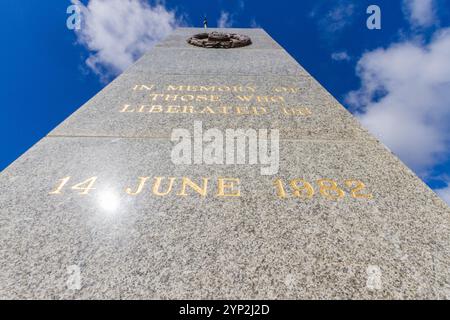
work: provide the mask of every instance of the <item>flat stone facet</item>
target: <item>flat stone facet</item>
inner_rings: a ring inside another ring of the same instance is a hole
[[[375,299],[450,299],[450,208],[387,149],[374,138],[318,83],[261,29],[215,29],[210,31],[245,34],[253,40],[251,46],[228,50],[207,50],[187,44],[185,39],[204,30],[184,28],[177,30],[73,114],[0,174],[0,299]],[[206,129],[278,129],[280,136],[279,170],[273,175],[261,175],[261,164],[173,164],[172,157],[174,143],[169,140],[174,129],[192,130],[199,120]]]

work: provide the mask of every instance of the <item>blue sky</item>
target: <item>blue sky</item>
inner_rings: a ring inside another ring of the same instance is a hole
[[[450,202],[450,65],[450,4],[450,0],[326,0],[286,1],[267,2],[252,0],[222,1],[147,1],[151,6],[143,5],[144,0],[90,0],[77,3],[83,8],[82,27],[77,33],[67,28],[67,7],[72,4],[70,0],[46,1],[25,1],[3,0],[0,28],[2,37],[0,89],[1,100],[0,135],[1,142],[0,171],[8,165],[100,90],[124,68],[176,26],[200,26],[204,15],[208,16],[209,26],[248,27],[262,27],[368,128],[418,174],[429,185]],[[366,26],[366,9],[373,3],[381,8],[382,30],[369,30]],[[100,24],[109,24],[108,18],[127,32],[120,34],[121,42],[114,38],[119,36]],[[145,21],[145,30],[139,27],[140,20]]]

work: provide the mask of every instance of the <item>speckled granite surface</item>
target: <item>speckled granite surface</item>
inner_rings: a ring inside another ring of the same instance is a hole
[[[368,134],[346,110],[340,105],[261,29],[234,30],[251,35],[255,47],[227,50],[212,50],[186,47],[185,38],[200,30],[184,28],[176,31],[0,174],[0,298],[137,299],[153,298],[266,299],[379,299],[450,298],[450,209],[389,151]],[[206,128],[280,129],[280,157],[278,174],[262,177],[259,165],[174,165],[170,156],[173,144],[169,139],[172,128],[192,129],[194,120],[201,120]],[[210,107],[216,111],[222,105],[230,106],[233,112],[163,112],[173,101],[164,101],[167,94],[194,97],[190,103],[195,111]],[[161,112],[136,112],[139,106],[157,104],[162,106]],[[283,114],[283,108],[309,111],[305,114]],[[254,107],[271,111],[264,114],[251,113]],[[182,188],[187,179],[200,187]],[[240,101],[242,95],[251,96],[250,101]],[[217,95],[209,101],[202,95]],[[130,105],[126,112],[120,112],[126,104]]]

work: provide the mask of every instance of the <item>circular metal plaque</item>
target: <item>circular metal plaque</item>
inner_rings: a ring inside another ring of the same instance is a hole
[[[206,48],[226,48],[224,49],[242,47],[250,45],[252,42],[249,36],[231,33],[212,32],[210,33],[203,33],[197,34],[189,38],[187,42],[192,45],[201,47]]]

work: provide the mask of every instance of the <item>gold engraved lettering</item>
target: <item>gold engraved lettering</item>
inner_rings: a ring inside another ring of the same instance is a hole
[[[136,195],[141,193],[143,189],[145,184],[149,178],[150,177],[139,177],[139,183],[136,189],[137,190],[133,192],[131,188],[128,188],[125,190],[127,194],[132,195]]]
[[[167,101],[177,101],[178,97],[178,95],[165,95],[165,96],[164,100]],[[184,99],[183,101],[185,101]]]
[[[277,196],[281,199],[285,199],[287,197],[286,194],[283,184],[283,181],[280,179],[278,179],[274,181],[274,185],[276,186]]]
[[[284,97],[280,96],[263,96],[245,95],[239,95],[235,96],[241,101],[244,102],[248,102],[255,101],[261,103],[284,103],[285,101]]]
[[[306,116],[311,115],[312,113],[310,109],[306,107],[300,107],[298,108],[294,108],[294,113],[295,115]]]
[[[202,196],[205,197],[207,192],[207,190],[208,178],[202,178],[203,183],[201,187],[196,184],[186,177],[182,177],[182,189],[180,193],[177,195],[183,196],[187,196],[186,189],[187,186],[191,187],[194,190]]]
[[[129,112],[134,112],[135,110],[136,109],[131,109],[130,111],[129,107],[130,109],[130,105],[129,104],[125,104],[123,108],[120,112],[120,113]]]
[[[141,105],[138,109],[139,110],[136,112],[141,113],[145,112],[145,109],[149,107],[148,105]]]
[[[215,95],[211,95],[210,97],[210,101],[212,102],[216,102],[220,101],[220,96]]]
[[[254,92],[256,91],[256,87],[252,86],[246,86],[247,91]]]
[[[276,92],[283,93],[296,93],[303,89],[299,87],[277,87],[273,89]]]
[[[285,102],[285,101],[284,97],[280,96],[256,96],[256,101],[259,102]]]
[[[212,109],[210,109],[212,108],[208,106],[206,107],[202,110],[198,112],[201,114],[206,113],[215,114],[214,110]]]
[[[159,191],[161,183],[161,181],[165,178],[163,177],[155,177],[155,181],[152,188],[152,193],[155,195],[160,196],[164,196],[170,193],[173,186],[173,183],[175,179],[174,177],[170,177],[169,180],[169,184],[166,190],[166,191],[161,192]]]
[[[161,94],[158,94],[155,93],[151,94],[149,96],[152,102],[153,101],[157,101],[159,97],[160,98],[161,98],[165,95]]]
[[[330,200],[337,200],[345,197],[346,195],[345,191],[340,188],[334,180],[326,179],[317,180],[320,195]],[[293,179],[289,184],[293,191],[293,195],[298,198],[305,199],[311,199],[316,193],[312,185],[304,179]],[[366,188],[364,184],[358,180],[345,180],[344,182],[347,187],[352,188],[351,193],[351,197],[356,198],[373,199],[373,195],[371,194],[360,192]],[[277,196],[281,199],[287,198],[287,196],[282,179],[278,179],[273,182],[276,188]]]
[[[301,107],[289,108],[283,107],[282,110],[284,114],[292,116],[307,116],[312,115],[312,113],[310,109],[306,107]]]
[[[66,177],[60,180],[61,182],[54,191],[48,193],[51,195],[56,194],[61,194],[61,191],[65,185],[70,179],[71,177],[69,176],[67,177]]]
[[[200,86],[199,89],[201,91],[215,91],[215,86]]]
[[[197,96],[197,101],[199,102],[203,102],[208,101],[208,97],[205,95],[201,95]]]
[[[180,86],[168,85],[167,90],[168,91],[184,91],[184,86]]]
[[[171,106],[171,105],[167,107],[167,113],[179,113],[180,109],[179,111],[179,106]]]
[[[151,106],[151,107],[149,111],[151,113],[159,113],[163,112],[163,107],[160,105],[155,105]]]
[[[362,182],[358,180],[346,180],[345,183],[346,186],[350,188],[354,188],[351,190],[351,194],[353,198],[358,198],[373,199],[373,195],[371,194],[361,194],[360,192],[364,189],[366,188],[365,184]]]
[[[332,200],[337,200],[344,197],[345,196],[345,192],[341,189],[340,189],[335,181],[327,179],[322,179],[317,181],[320,188],[320,193],[326,198]]]
[[[164,105],[140,105],[132,107],[131,105],[127,104],[118,112],[123,113],[159,113],[176,114],[174,113],[183,114],[207,114],[230,115],[249,115],[258,116],[267,114],[269,111],[267,107],[259,106],[235,106],[225,105],[213,106],[209,105],[205,106],[181,105],[174,104]]]
[[[194,113],[194,109],[193,111],[194,107],[192,106],[182,106],[182,113]]]
[[[294,191],[294,195],[298,198],[306,199],[310,199],[312,198],[314,194],[314,190],[310,183],[302,179],[296,179],[289,182],[291,187]]]
[[[150,100],[153,101],[161,101],[172,102],[176,101],[191,102],[193,101],[198,102],[216,102],[220,101],[220,96],[216,95],[193,95],[189,94],[185,95],[173,94],[160,94],[154,93],[149,95]]]
[[[95,182],[97,179],[97,177],[92,177],[78,184],[74,185],[71,189],[76,190],[81,190],[83,191],[79,193],[82,195],[86,195],[88,194],[90,190],[94,190],[93,186]]]
[[[216,89],[220,92],[227,92],[231,91],[231,88],[228,86],[220,86]]]
[[[240,180],[236,178],[218,178],[218,188],[217,197],[240,197],[240,190],[239,186]],[[238,186],[237,190],[234,190],[235,186],[235,182]],[[229,193],[225,193],[229,190]]]
[[[148,91],[153,90],[154,86],[155,85],[146,86],[148,85],[135,85],[132,90],[134,91],[139,90],[139,91],[146,90]]]
[[[255,92],[256,88],[251,85],[244,86],[240,85],[234,85],[230,86],[226,85],[167,85],[167,91],[190,92],[247,92],[245,91],[251,92]]]
[[[238,95],[237,97],[240,101],[245,102],[249,102],[253,99],[253,95],[249,96],[242,96]]]
[[[267,109],[263,107],[252,107],[251,110],[252,110],[252,114],[257,115],[267,114]]]
[[[219,106],[219,111],[220,109],[219,113],[223,114],[227,114],[229,113],[229,109],[232,107],[228,106],[221,106],[220,108]]]
[[[287,189],[283,180],[279,178],[272,182],[276,190],[276,194],[279,199],[286,199],[291,196],[301,199],[311,199],[316,193],[329,200],[338,200],[348,195],[356,199],[373,199],[374,197],[371,193],[365,192],[366,187],[364,183],[359,180],[344,180],[344,184],[351,190],[347,193],[339,187],[336,181],[329,179],[321,179],[316,181],[320,190],[315,190],[311,184],[303,179],[293,179],[289,181]],[[152,186],[152,194],[160,197],[169,195],[172,191],[176,180],[181,178],[181,187],[178,196],[188,196],[193,194],[193,191],[203,197],[208,196],[208,185],[210,178],[201,178],[201,183],[199,184],[187,177],[178,178],[174,177],[154,177],[154,182]],[[217,180],[217,190],[216,197],[241,197],[239,185],[241,180],[237,178],[227,178],[219,177]],[[98,177],[94,176],[71,187],[72,190],[77,190],[79,195],[85,195],[89,194],[91,190],[97,190],[94,187]],[[151,177],[138,177],[137,183],[134,188],[130,187],[125,189],[126,194],[133,196],[141,194],[150,178]],[[59,180],[58,184],[53,191],[49,192],[50,195],[58,195],[62,194],[64,189],[72,178],[68,176]],[[188,193],[189,189],[193,190]]]
[[[282,109],[283,113],[287,115],[291,115],[293,113],[289,112],[291,111],[286,108],[284,106]]]
[[[249,114],[248,108],[244,106],[245,107],[241,107],[237,106],[235,109],[236,109],[236,113],[239,114]]]

